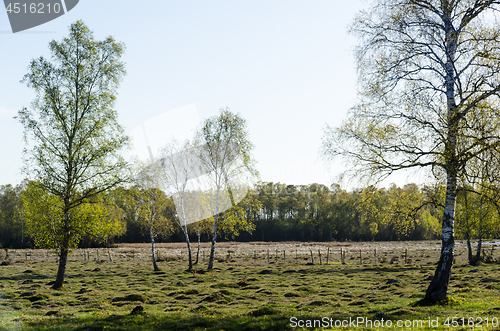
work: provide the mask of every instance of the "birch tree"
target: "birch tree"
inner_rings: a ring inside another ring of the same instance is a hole
[[[477,265],[480,260],[480,255],[482,243],[482,239],[485,238],[485,220],[490,218],[492,210],[490,205],[485,206],[484,202],[481,196],[480,196],[464,191],[457,195],[458,203],[456,217],[457,221],[456,232],[465,238],[468,250],[468,258],[469,264],[474,266]],[[476,238],[478,239],[477,250],[474,256],[472,250],[471,240]]]
[[[172,222],[165,215],[169,202],[164,192],[161,190],[163,181],[163,174],[159,162],[155,161],[151,161],[141,165],[135,176],[135,180],[138,187],[134,197],[138,206],[137,215],[137,219],[142,226],[149,234],[151,245],[151,254],[153,266],[155,272],[160,271],[156,263],[155,246],[155,239],[159,234],[168,235],[172,230]]]
[[[192,252],[187,225],[200,220],[194,214],[201,203],[199,196],[193,192],[188,192],[188,183],[190,179],[194,179],[199,175],[199,161],[196,154],[196,148],[189,146],[189,142],[185,143],[182,149],[178,142],[174,140],[162,148],[159,163],[161,165],[162,173],[167,190],[172,194],[177,211],[177,223],[182,230],[187,244],[188,254],[188,270],[192,270],[193,265],[192,256]],[[198,245],[197,262],[199,251],[200,241],[199,239],[200,235],[198,233]]]
[[[425,301],[434,302],[446,299],[453,261],[455,209],[459,178],[468,178],[468,164],[490,150],[498,151],[500,147],[499,128],[495,121],[485,123],[481,120],[486,115],[497,119],[500,114],[499,102],[500,92],[500,33],[497,14],[500,1],[488,0],[376,0],[371,7],[357,16],[350,30],[359,37],[360,43],[355,52],[359,78],[359,103],[349,111],[348,117],[339,128],[326,128],[323,145],[327,156],[344,156],[353,166],[353,174],[364,175],[379,180],[398,170],[424,169],[447,185],[442,222],[442,245],[440,258],[433,278],[426,292]]]
[[[495,155],[493,150],[490,150],[487,157],[483,156],[475,160],[468,165],[469,170],[467,178],[463,182],[461,190],[457,196],[458,201],[457,212],[457,230],[458,234],[465,238],[467,243],[469,264],[476,265],[481,261],[481,254],[482,240],[488,238],[494,238],[498,233],[500,223],[498,217],[500,209],[500,189],[498,186],[498,180],[500,172],[500,168],[498,162],[499,155]],[[478,239],[476,254],[473,256],[471,242],[472,239]]]
[[[22,108],[17,117],[24,127],[26,142],[32,144],[25,151],[26,173],[29,178],[38,182],[41,190],[46,191],[54,201],[52,207],[59,210],[53,214],[59,216],[55,246],[59,251],[59,263],[56,281],[53,287],[57,289],[63,286],[68,253],[74,247],[81,233],[85,219],[79,218],[79,211],[83,205],[101,193],[129,180],[128,165],[120,154],[120,150],[128,145],[128,139],[123,129],[117,122],[117,113],[114,107],[118,85],[125,73],[124,64],[120,59],[124,51],[124,45],[111,37],[98,41],[94,39],[92,31],[80,20],[69,27],[69,36],[59,42],[54,40],[50,42],[49,47],[52,57],[51,61],[41,57],[32,60],[27,73],[22,81],[34,90],[36,96],[30,108]]]
[[[227,108],[222,108],[218,116],[211,117],[205,120],[196,135],[195,144],[199,149],[200,166],[203,168],[202,173],[207,173],[207,179],[213,190],[214,197],[211,201],[211,213],[214,217],[211,247],[208,270],[213,268],[219,213],[231,208],[244,198],[248,189],[245,185],[246,179],[254,178],[259,175],[255,168],[251,153],[253,146],[248,138],[246,122],[239,114],[234,114]]]

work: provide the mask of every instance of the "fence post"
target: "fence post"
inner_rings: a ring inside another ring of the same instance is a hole
[[[278,251],[276,248],[275,262],[277,263],[278,261]]]
[[[362,264],[362,256],[361,249],[359,252],[360,264]]]
[[[256,251],[254,251],[254,261],[256,261]]]
[[[286,250],[284,250],[283,253],[284,263],[286,263]]]
[[[202,254],[203,262],[205,262],[205,251],[202,251]]]
[[[340,248],[340,252],[341,258],[340,259],[342,264],[344,264],[343,251],[342,247]]]
[[[376,249],[374,249],[374,264],[377,264],[377,258]]]
[[[310,248],[311,260],[311,261],[314,266],[314,260],[312,251]]]
[[[405,247],[405,264],[407,264],[407,250]]]
[[[321,266],[322,264],[322,258],[321,253],[319,248],[318,250],[319,257],[320,263]]]
[[[329,254],[330,250],[328,246],[327,251],[326,264],[330,263],[329,262]]]
[[[267,255],[268,265],[270,262],[270,257],[269,248],[267,251]]]
[[[96,252],[97,250],[97,262],[99,262],[99,252],[97,248]]]

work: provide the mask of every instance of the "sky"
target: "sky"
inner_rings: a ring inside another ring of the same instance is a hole
[[[127,46],[123,59],[127,72],[118,91],[116,106],[120,122],[133,137],[136,151],[145,156],[144,141],[148,140],[154,151],[172,136],[181,139],[190,137],[200,121],[218,114],[221,107],[228,107],[247,120],[249,138],[254,145],[253,153],[261,180],[297,185],[315,183],[331,185],[343,168],[341,162],[325,163],[319,154],[325,125],[339,126],[347,111],[356,101],[356,69],[352,51],[357,41],[346,29],[357,12],[368,5],[367,1],[313,0],[309,1],[281,0],[224,1],[218,0],[203,1],[153,0],[148,1],[80,0],[77,6],[59,18],[22,32],[12,33],[6,11],[0,11],[0,184],[17,184],[27,175],[22,173],[23,127],[13,118],[22,107],[29,107],[35,94],[19,80],[27,73],[30,60],[42,56],[50,59],[49,42],[67,37],[69,24],[81,19],[93,31],[96,39],[100,40],[110,35]],[[391,178],[387,181],[401,182],[406,179]]]

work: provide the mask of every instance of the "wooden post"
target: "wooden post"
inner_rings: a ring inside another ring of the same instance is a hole
[[[284,263],[286,263],[286,252],[284,249],[283,253]]]
[[[202,251],[202,254],[203,262],[205,262],[205,251]]]
[[[97,248],[96,252],[97,250],[97,262],[99,262],[99,252]]]
[[[254,261],[256,261],[256,251],[254,251]]]
[[[110,250],[108,247],[108,252],[109,260],[112,262],[113,261]],[[158,252],[157,253],[158,255]]]
[[[227,261],[230,262],[231,261],[230,252],[228,249],[228,254]]]
[[[320,263],[321,266],[322,264],[322,258],[321,253],[319,248],[318,250],[319,257]]]
[[[374,264],[377,264],[377,258],[376,249],[374,249]]]
[[[268,265],[270,262],[270,257],[269,248],[267,251],[267,255]]]
[[[298,256],[297,253],[298,255],[297,251],[297,247],[296,249],[296,263],[298,263]]]
[[[14,255],[13,259],[15,262],[16,256],[16,250],[14,250]]]
[[[405,264],[407,264],[407,250],[405,247]]]
[[[278,261],[278,251],[276,248],[275,260],[276,264]]]
[[[344,264],[344,259],[343,250],[341,246],[340,251],[341,258],[340,259],[342,264]]]
[[[326,264],[330,263],[329,262],[329,252],[330,250],[328,246],[327,251]]]
[[[312,251],[310,248],[311,260],[311,262],[314,266],[314,260]]]

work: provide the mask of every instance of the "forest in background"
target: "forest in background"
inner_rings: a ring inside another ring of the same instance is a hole
[[[267,182],[259,182],[238,205],[220,214],[220,226],[217,233],[220,240],[250,241],[372,241],[440,239],[442,208],[436,203],[445,193],[445,187],[432,187],[410,184],[400,187],[393,184],[388,188],[369,187],[347,191],[335,183],[330,187],[321,184],[295,185]],[[83,236],[79,243],[80,248],[119,243],[150,242],[148,225],[141,212],[140,188],[130,186],[106,191],[93,203],[101,208],[101,215],[112,228],[97,234]],[[460,192],[457,199],[456,232],[457,239],[485,239],[498,237],[500,231],[498,212],[495,206],[479,195],[468,193],[464,190]],[[7,185],[0,186],[0,245],[5,248],[29,248],[37,246],[30,234],[37,229],[27,228],[23,214],[23,197],[29,185],[25,182],[17,186]],[[156,242],[181,242],[185,240],[172,198],[159,191],[164,199],[157,199],[160,218]],[[213,226],[213,217],[187,226],[192,240],[209,241]]]

